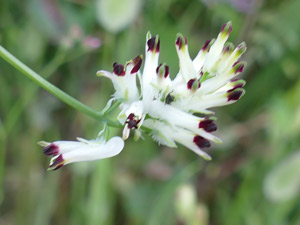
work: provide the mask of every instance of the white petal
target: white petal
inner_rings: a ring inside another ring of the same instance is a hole
[[[99,160],[100,159],[112,157],[120,153],[122,150],[124,146],[124,142],[122,138],[118,137],[114,137],[109,140],[109,141],[105,143],[93,140],[94,141],[88,141],[88,143],[78,142],[78,147],[71,151],[62,154],[63,159],[65,160],[65,164],[76,162],[85,161]],[[83,143],[84,145],[81,144]]]

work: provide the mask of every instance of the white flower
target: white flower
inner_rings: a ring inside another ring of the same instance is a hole
[[[246,44],[242,43],[235,48],[232,43],[226,43],[232,29],[231,22],[227,22],[222,28],[216,40],[208,40],[193,61],[189,54],[187,40],[183,35],[178,34],[175,44],[176,49],[179,59],[179,71],[173,81],[169,75],[169,67],[164,64],[159,64],[159,57],[160,41],[158,36],[153,36],[148,32],[146,36],[146,44],[145,48],[146,52],[144,69],[142,73],[140,72],[141,60],[141,55],[126,64],[125,69],[123,65],[114,63],[114,72],[99,71],[97,74],[110,78],[116,91],[113,97],[123,101],[120,106],[121,111],[118,117],[119,121],[125,126],[123,132],[123,138],[127,139],[130,133],[130,129],[137,129],[142,128],[147,132],[157,141],[162,144],[172,147],[176,147],[176,142],[180,143],[201,156],[209,160],[211,157],[201,149],[206,147],[210,147],[210,141],[221,143],[220,139],[211,134],[217,128],[214,122],[215,118],[210,115],[214,113],[208,109],[215,107],[231,104],[237,101],[245,92],[243,88],[245,81],[234,78],[242,72],[245,66],[245,62],[240,62],[239,59],[246,50]],[[136,76],[138,76],[140,87],[136,83]],[[202,117],[194,115],[192,113],[199,113],[203,115]]]
[[[37,143],[44,147],[44,154],[48,156],[53,156],[50,162],[49,170],[56,170],[65,165],[70,163],[84,161],[89,161],[112,157],[120,153],[124,146],[124,142],[122,138],[118,137],[114,137],[106,142],[102,139],[96,140],[87,140],[77,137],[78,141],[57,141],[50,143],[42,141]]]

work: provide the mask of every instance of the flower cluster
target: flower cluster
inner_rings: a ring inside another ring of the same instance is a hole
[[[146,50],[145,63],[142,73],[140,70],[142,63],[142,56],[138,56],[124,65],[116,63],[114,63],[112,73],[105,71],[98,71],[97,75],[106,77],[112,80],[115,91],[113,98],[122,102],[121,106],[121,111],[118,117],[119,121],[125,126],[123,132],[123,139],[127,139],[132,129],[138,130],[143,127],[150,131],[150,135],[159,143],[171,147],[176,147],[176,142],[185,146],[199,155],[208,160],[212,158],[201,149],[210,147],[210,141],[221,143],[220,139],[211,134],[218,128],[214,122],[215,117],[210,116],[214,113],[209,108],[231,104],[237,101],[246,92],[241,88],[246,84],[244,80],[234,78],[243,71],[245,63],[238,60],[246,49],[245,43],[242,43],[235,48],[232,43],[226,43],[232,29],[231,22],[227,22],[222,28],[216,40],[208,40],[193,61],[190,57],[188,49],[187,39],[179,33],[175,43],[178,56],[180,69],[176,77],[172,80],[169,73],[169,67],[165,64],[159,64],[160,41],[158,36],[152,36],[148,33],[146,39]],[[203,117],[196,116],[194,113],[200,113]],[[137,85],[137,76],[139,81],[139,85]]]
[[[129,136],[131,130],[135,130],[140,135],[142,130],[150,134],[154,140],[160,144],[172,147],[177,147],[177,142],[208,160],[212,159],[203,149],[211,146],[211,142],[219,143],[222,141],[211,133],[217,129],[211,108],[231,104],[237,101],[245,92],[243,88],[245,81],[235,77],[242,72],[246,64],[238,60],[246,50],[246,46],[244,42],[235,47],[230,43],[226,43],[232,29],[230,21],[222,27],[221,31],[216,39],[207,41],[194,59],[192,60],[189,54],[187,40],[183,35],[178,34],[175,44],[179,60],[179,72],[172,80],[169,73],[169,67],[165,64],[159,64],[160,41],[158,36],[152,36],[149,32],[146,37],[145,49],[146,53],[143,71],[141,71],[142,59],[141,55],[123,65],[118,63],[113,63],[113,72],[98,71],[96,75],[111,78],[115,91],[112,101],[116,100],[120,102],[120,112],[117,118],[124,127],[123,132],[123,139],[126,140]],[[107,142],[103,141],[88,141],[80,139],[78,142],[60,141],[49,143],[42,142],[45,154],[53,156],[50,164],[50,168],[56,169],[70,162],[92,160],[114,156],[122,150],[124,144],[122,138],[114,137]]]

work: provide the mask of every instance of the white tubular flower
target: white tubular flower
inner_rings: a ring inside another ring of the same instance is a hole
[[[113,65],[114,68],[112,73],[105,71],[98,71],[97,74],[99,76],[103,76],[108,78],[111,79],[113,84],[116,91],[114,95],[115,98],[121,100],[125,102],[132,102],[138,100],[139,97],[138,90],[136,83],[136,75],[139,70],[142,63],[142,56],[137,56],[136,58],[128,62],[127,62],[125,68],[122,64],[118,64],[116,61]]]
[[[121,122],[125,116],[126,120],[125,121],[125,126],[123,130],[123,139],[125,140],[129,137],[131,128],[132,129],[139,129],[142,124],[145,117],[145,116],[143,113],[143,105],[142,101],[135,101],[137,102],[133,102],[126,111],[125,113],[121,113],[119,116]]]
[[[145,48],[146,54],[143,72],[140,72],[141,60],[141,56],[131,61],[134,69],[126,67],[125,71],[120,64],[114,64],[114,71],[112,74],[101,70],[99,74],[110,78],[114,85],[116,91],[114,96],[122,101],[120,107],[121,111],[118,117],[119,121],[124,125],[123,135],[123,139],[128,139],[131,129],[141,129],[148,133],[160,144],[166,145],[170,147],[176,147],[176,142],[185,146],[199,155],[208,160],[211,158],[202,148],[210,147],[210,142],[221,143],[221,140],[211,133],[217,130],[211,108],[231,104],[237,101],[245,92],[243,88],[245,81],[236,78],[243,70],[246,64],[239,61],[241,56],[246,50],[246,46],[244,42],[238,45],[235,49],[232,43],[226,43],[232,29],[231,22],[227,22],[222,28],[216,39],[207,41],[193,60],[189,55],[187,39],[182,35],[178,33],[175,45],[179,60],[179,71],[174,80],[171,80],[169,73],[169,67],[165,64],[159,64],[159,57],[160,41],[158,36],[153,36],[148,32],[146,38],[146,43]],[[139,94],[135,78],[131,80],[125,76],[131,76],[127,70],[137,74],[140,82],[140,91]],[[192,115],[199,112],[202,116]]]
[[[160,42],[158,35],[152,37],[150,33],[151,32],[148,32],[146,38],[146,44],[145,49],[146,53],[144,70],[141,78],[142,80],[141,84],[142,84],[143,99],[143,103],[146,111],[148,109],[149,105],[153,98],[155,94],[153,87],[151,84],[156,77],[156,72],[158,65]]]
[[[37,144],[41,145],[44,149],[44,154],[48,156],[53,156],[50,162],[49,169],[47,170],[56,170],[67,164],[75,162],[99,160],[100,159],[112,157],[120,153],[124,146],[124,142],[122,138],[118,137],[114,137],[106,142],[102,139],[98,140],[87,140],[77,137],[78,141],[57,141],[50,143],[42,141]]]

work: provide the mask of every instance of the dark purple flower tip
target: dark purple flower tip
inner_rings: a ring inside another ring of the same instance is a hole
[[[200,149],[203,148],[207,148],[211,146],[210,142],[206,139],[201,136],[195,136],[193,140],[193,141]]]
[[[234,71],[235,74],[243,72],[244,68],[246,65],[246,64],[247,63],[238,61],[234,63],[232,67],[233,67]]]
[[[243,86],[247,83],[243,80],[241,79],[235,79],[231,80],[231,83],[234,85],[233,88],[227,91],[228,93],[234,91],[235,89],[245,87]]]
[[[198,80],[194,79],[190,79],[187,84],[187,88],[190,90],[195,90],[199,88],[200,88],[201,84]]]
[[[214,120],[208,119],[204,120],[199,123],[199,128],[201,128],[208,132],[212,132],[217,130],[217,126],[216,125],[213,121]]]
[[[131,70],[131,74],[138,72],[138,71],[140,68],[142,64],[142,55],[137,56],[134,60],[133,58],[133,61],[134,66],[133,69]]]
[[[156,72],[159,77],[162,77],[167,78],[169,75],[169,68],[168,66],[164,64],[160,64],[156,69]]]
[[[155,52],[159,52],[160,46],[160,40],[158,36],[158,35],[151,37],[147,42],[148,49],[147,51]]]
[[[241,62],[239,60],[235,62],[232,66],[233,67],[234,67],[239,63]]]
[[[178,34],[177,36],[176,43],[177,47],[178,45],[179,50],[185,46],[186,44],[187,46],[187,40],[182,34]]]
[[[232,30],[232,24],[230,20],[229,22],[223,25],[220,32],[223,34],[228,35],[229,36]]]
[[[202,51],[208,51],[213,44],[215,40],[216,39],[211,39],[213,40],[207,40],[202,48]]]
[[[64,165],[65,161],[62,156],[62,154],[60,155],[56,158],[55,159],[49,166],[48,170],[56,170],[60,168]]]
[[[113,65],[113,69],[114,67],[113,72],[113,73],[117,75],[118,76],[123,76],[125,75],[124,66],[122,64],[118,64],[116,61]]]
[[[234,46],[232,43],[228,43],[224,48],[223,50],[223,54],[228,54],[232,52],[233,52]]]
[[[209,45],[211,41],[212,40],[207,40],[202,48],[203,52],[204,51],[208,50]]]
[[[246,91],[242,90],[244,89],[239,88],[235,89],[231,92],[228,94],[227,99],[229,101],[235,101],[239,100],[244,93]]]
[[[238,53],[239,55],[243,54],[246,50],[247,49],[246,44],[247,43],[244,42],[240,43],[237,47]]]
[[[46,156],[54,156],[59,154],[59,146],[53,143],[49,144],[48,146],[44,147],[43,151]]]
[[[136,119],[136,118],[135,114],[131,113],[132,114],[129,114],[125,123],[129,124],[128,125],[128,128],[131,129],[133,128],[138,129],[138,124],[140,121],[140,119]]]

